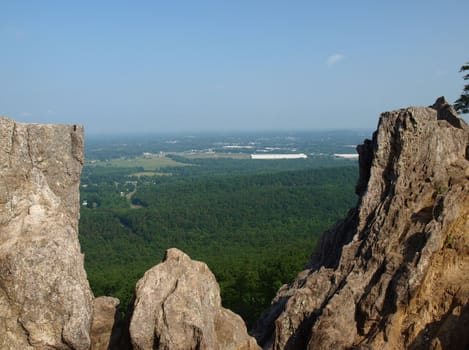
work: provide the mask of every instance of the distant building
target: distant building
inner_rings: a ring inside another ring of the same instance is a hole
[[[255,147],[251,145],[244,146],[246,145],[226,145],[222,147],[225,149],[252,149]]]
[[[356,153],[352,154],[336,154],[338,153],[334,154],[334,156],[338,158],[351,159],[358,159],[359,157],[360,156]]]
[[[165,157],[165,153],[161,151],[158,153],[143,152],[143,158],[150,159],[159,158],[163,158]]]
[[[303,153],[298,153],[300,154],[251,154],[251,159],[274,160],[285,159],[306,159],[307,155]]]

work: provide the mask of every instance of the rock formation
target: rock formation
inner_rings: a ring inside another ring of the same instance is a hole
[[[432,107],[412,107],[382,114],[374,137],[358,147],[360,176],[356,189],[360,201],[348,216],[325,234],[307,266],[292,284],[283,286],[252,332],[264,349],[460,349],[469,347],[469,182],[469,127],[441,97]],[[228,349],[247,350],[260,349],[249,335],[241,318],[221,306],[219,288],[214,276],[204,263],[194,261],[177,249],[168,250],[163,262],[149,270],[137,284],[134,305],[126,322],[115,323],[119,300],[106,297],[93,299],[86,276],[77,236],[79,213],[79,179],[83,162],[83,128],[76,126],[24,124],[0,117],[0,349],[58,349],[62,350],[115,349]]]
[[[253,333],[265,349],[461,349],[469,347],[469,128],[463,120],[458,118],[452,107],[441,98],[431,107],[412,107],[382,114],[372,140],[367,140],[358,149],[360,156],[360,178],[357,186],[358,204],[345,219],[324,235],[316,253],[312,255],[309,264],[293,283],[280,289],[271,306],[261,317]]]
[[[161,349],[170,350],[209,349],[232,350],[250,350],[259,349],[254,338],[248,336],[245,324],[239,316],[222,307],[219,291],[219,287],[214,276],[208,268],[206,264],[192,260],[184,253],[176,249],[168,249],[162,263],[147,271],[142,279],[137,283],[136,292],[136,298],[130,328],[131,341],[134,349],[141,350]]]
[[[103,296],[93,299],[93,315],[90,334],[91,340],[91,350],[99,350],[118,349],[120,344],[117,344],[121,335],[116,328],[120,320],[118,307],[120,303],[119,299],[116,298]]]
[[[83,259],[78,240],[79,198],[78,186],[83,162],[83,128],[78,126],[23,124],[0,117],[0,349],[90,349],[89,331],[92,309],[91,304],[92,296],[83,266]]]
[[[119,300],[103,296],[94,300],[88,284],[78,241],[79,195],[78,187],[83,161],[83,128],[78,126],[23,124],[1,117],[0,122],[0,349],[74,349],[78,350],[99,349],[125,349],[130,346],[129,329],[119,329],[126,326],[126,322],[116,322]],[[165,261],[147,272],[137,285],[135,305],[130,326],[131,341],[135,349],[225,349],[250,350],[259,349],[254,338],[250,337],[241,318],[230,311],[222,308],[218,285],[213,275],[205,264],[193,261],[185,254],[175,249],[167,251]]]

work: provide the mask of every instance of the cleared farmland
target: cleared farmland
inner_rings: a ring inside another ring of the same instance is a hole
[[[150,158],[137,157],[139,158],[125,159],[117,159],[106,161],[94,161],[86,164],[91,167],[96,166],[114,167],[121,168],[132,168],[141,167],[146,172],[153,172],[159,170],[163,168],[174,167],[191,166],[191,164],[182,163],[166,157]]]

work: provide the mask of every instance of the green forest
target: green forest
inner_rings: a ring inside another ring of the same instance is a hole
[[[96,296],[107,295],[119,297],[123,311],[131,300],[136,282],[146,270],[160,262],[166,249],[173,247],[179,248],[192,258],[207,263],[220,285],[223,305],[241,315],[250,327],[262,310],[266,308],[280,286],[291,281],[306,263],[321,233],[345,215],[349,208],[355,205],[354,187],[358,170],[354,163],[319,164],[302,160],[289,160],[260,162],[229,159],[186,159],[174,157],[186,166],[156,169],[160,176],[134,176],[144,169],[85,165],[81,185],[82,208],[79,231],[82,249],[85,254],[85,265],[92,289]]]

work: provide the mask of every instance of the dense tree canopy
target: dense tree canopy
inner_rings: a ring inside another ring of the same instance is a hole
[[[81,196],[89,205],[82,205],[80,225],[80,239],[85,256],[85,265],[94,295],[111,295],[120,298],[123,308],[131,300],[135,284],[145,271],[160,261],[166,248],[178,247],[195,259],[205,261],[216,276],[221,288],[223,304],[240,314],[250,325],[269,304],[277,289],[284,283],[291,281],[304,265],[312,251],[320,234],[346,213],[355,203],[354,187],[357,173],[355,166],[287,171],[276,170],[273,163],[259,167],[254,163],[239,162],[240,174],[230,161],[220,161],[215,164],[208,160],[191,167],[173,169],[173,176],[142,177],[132,182],[131,169],[95,168],[85,168],[82,179]],[[279,162],[280,167],[295,167],[296,162]]]
[[[462,114],[469,113],[469,84],[466,84],[460,97],[456,100],[454,105],[457,111]],[[466,63],[466,64],[461,67],[460,72],[462,72],[469,71],[469,62]],[[463,78],[465,80],[469,80],[469,74],[465,74]]]
[[[114,296],[120,298],[122,310],[131,302],[136,282],[146,270],[160,262],[167,248],[175,247],[181,249],[193,259],[206,262],[215,275],[220,286],[223,305],[241,315],[249,326],[269,304],[280,286],[293,280],[303,268],[323,231],[345,216],[348,210],[357,203],[354,189],[358,173],[356,161],[334,157],[336,153],[354,153],[353,148],[365,138],[364,131],[323,131],[276,133],[265,132],[224,135],[213,134],[187,135],[135,135],[91,138],[87,140],[86,162],[82,175],[80,188],[81,202],[80,239],[85,258],[85,266],[94,295]],[[250,153],[276,153],[307,153],[309,158],[260,161],[250,159]]]

